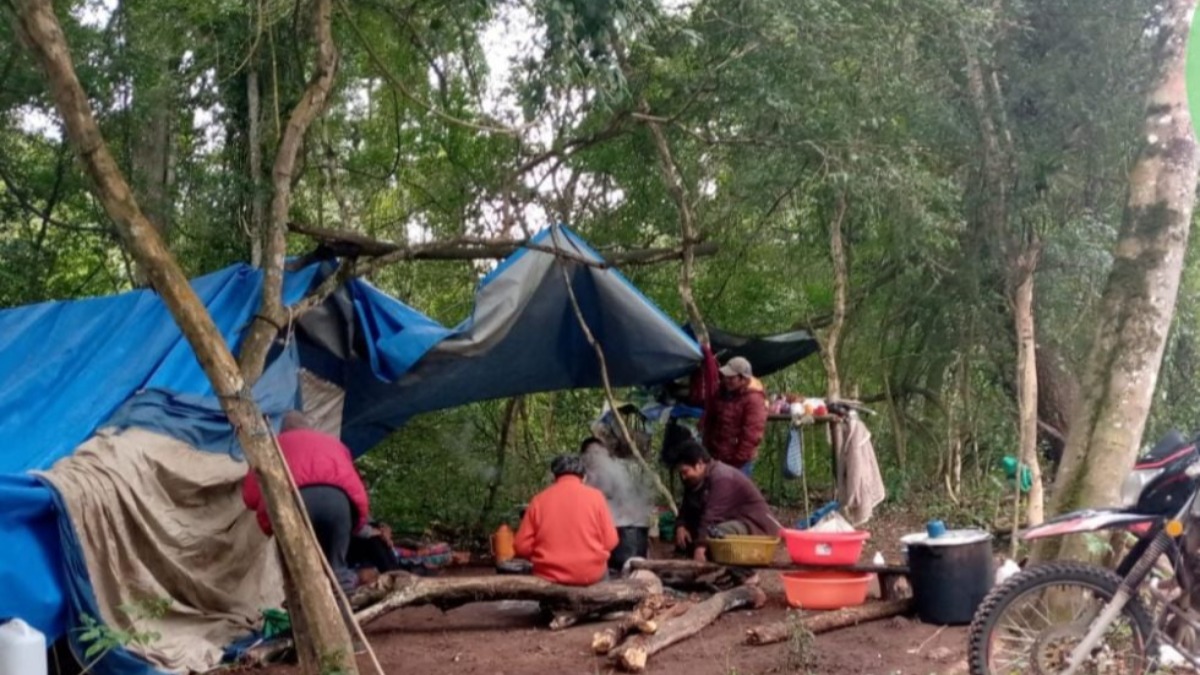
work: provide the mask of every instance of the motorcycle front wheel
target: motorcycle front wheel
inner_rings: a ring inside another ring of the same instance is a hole
[[[969,631],[969,662],[971,675],[1050,675],[1062,672],[1068,665],[1071,653],[1087,632],[1092,621],[1117,590],[1122,578],[1104,568],[1078,563],[1050,563],[1026,569],[991,591],[977,611]],[[1128,602],[1090,657],[1076,672],[1089,675],[1141,675],[1152,670],[1149,646],[1153,628],[1147,612],[1136,597]]]

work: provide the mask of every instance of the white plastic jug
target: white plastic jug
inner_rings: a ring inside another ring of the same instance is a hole
[[[14,619],[0,625],[0,675],[47,675],[48,671],[46,657],[47,650],[45,636],[40,632],[20,619]]]

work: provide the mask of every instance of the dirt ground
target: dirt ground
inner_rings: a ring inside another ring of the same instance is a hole
[[[932,627],[909,618],[895,618],[815,636],[809,648],[801,650],[785,643],[752,648],[743,642],[747,628],[786,619],[788,610],[777,572],[762,572],[760,581],[770,600],[762,610],[729,613],[699,635],[652,657],[646,672],[665,675],[741,675],[775,673],[806,673],[815,675],[965,675],[966,627]],[[587,624],[552,633],[540,623],[537,608],[526,603],[475,603],[444,613],[430,607],[402,609],[364,629],[386,673],[435,673],[505,675],[540,675],[548,673],[594,675],[614,672],[604,659],[590,654],[591,635],[603,624]],[[914,530],[902,514],[883,515],[871,524],[872,538],[861,559],[866,563],[879,550],[891,564],[900,563],[899,536]],[[297,674],[295,667],[275,667],[258,672],[274,675]],[[372,672],[369,660],[360,655],[360,666],[364,674]]]

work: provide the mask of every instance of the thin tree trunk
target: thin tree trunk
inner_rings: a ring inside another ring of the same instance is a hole
[[[513,397],[506,403],[501,422],[496,452],[495,472],[488,486],[488,493],[478,519],[477,529],[482,529],[493,512],[499,489],[503,481],[504,470],[509,447],[512,429],[522,406],[523,397]]]
[[[1030,467],[1032,480],[1027,507],[1028,526],[1040,525],[1044,519],[1044,502],[1040,463],[1037,452],[1038,430],[1038,381],[1037,377],[1034,303],[1035,273],[1040,255],[1040,243],[1035,238],[1017,255],[1013,271],[1015,276],[1011,302],[1017,337],[1017,370],[1019,425],[1019,459],[1016,486],[1017,505],[1020,503],[1021,463]],[[1014,513],[1014,529],[1020,525],[1019,513]],[[1014,554],[1017,538],[1013,536]]]
[[[213,386],[247,456],[261,480],[269,512],[287,568],[298,582],[295,609],[305,614],[303,622],[312,631],[304,639],[310,640],[322,663],[302,664],[312,674],[320,667],[340,667],[344,673],[357,673],[349,637],[325,577],[319,551],[308,545],[305,519],[293,502],[286,465],[274,446],[271,434],[225,341],[155,228],[140,209],[100,131],[74,68],[66,40],[49,0],[12,0],[14,30],[21,36],[46,75],[50,90],[69,138],[93,184],[94,193],[117,228],[123,240],[174,317]]]
[[[263,247],[265,232],[265,208],[262,184],[262,139],[261,96],[258,73],[258,65],[257,54],[252,54],[248,66],[247,79],[248,127],[248,138],[250,201],[250,225],[248,234],[250,239],[251,263],[255,268],[263,264]]]
[[[1186,45],[1197,0],[1171,0],[1161,4],[1154,64],[1142,132],[1143,145],[1131,173],[1129,191],[1113,264],[1101,301],[1099,319],[1067,445],[1052,496],[1051,513],[1060,513],[1077,507],[1111,505],[1117,501],[1120,482],[1135,458],[1145,426],[1178,291],[1195,198],[1197,166],[1196,145],[1188,107],[1185,77]],[[1034,550],[1036,560],[1088,556],[1084,542],[1047,539]]]
[[[903,472],[907,466],[907,437],[904,424],[902,408],[903,401],[895,398],[890,383],[890,378],[885,367],[882,375],[885,393],[891,410],[889,417],[891,419],[895,441],[898,468]]]
[[[170,223],[171,143],[171,118],[174,111],[171,93],[171,73],[167,62],[163,60],[156,64],[160,72],[156,73],[156,79],[134,93],[134,108],[139,114],[140,123],[135,126],[131,156],[132,182],[136,197],[145,215],[164,240],[168,237]],[[145,271],[135,264],[135,280],[140,287],[148,284]]]
[[[826,397],[830,399],[841,398],[841,382],[837,362],[837,353],[846,317],[848,274],[842,227],[847,207],[846,198],[844,192],[838,195],[835,208],[835,214],[830,226],[830,251],[834,277],[834,295],[833,320],[826,334],[823,347],[820,352],[827,379]]]
[[[679,285],[679,291],[695,336],[700,344],[706,346],[710,343],[707,329],[694,297],[692,280],[694,271],[694,249],[697,239],[694,211],[691,207],[681,174],[671,152],[666,136],[660,124],[655,121],[646,121],[654,141],[659,160],[660,169],[669,194],[676,205],[680,223],[683,255]],[[639,103],[640,109],[644,114],[649,115],[649,105],[643,96]]]
[[[261,376],[269,348],[278,332],[288,320],[282,301],[282,290],[288,219],[296,160],[307,130],[324,109],[332,87],[338,60],[332,32],[332,0],[315,0],[313,8],[313,24],[316,53],[315,69],[301,98],[292,111],[280,142],[272,172],[273,194],[263,259],[264,279],[260,308],[245,337],[239,358],[240,368],[251,385]]]

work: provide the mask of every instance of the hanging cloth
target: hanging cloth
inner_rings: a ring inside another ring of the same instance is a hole
[[[785,479],[794,480],[802,477],[804,469],[804,460],[803,451],[804,447],[803,430],[800,426],[791,425],[789,429],[786,449],[784,454],[783,475]]]

